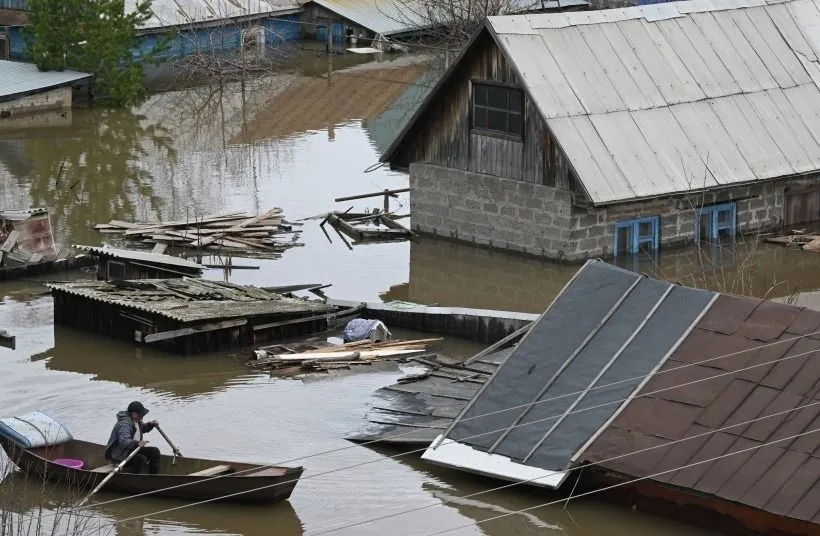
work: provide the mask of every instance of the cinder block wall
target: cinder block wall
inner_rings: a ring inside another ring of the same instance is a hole
[[[421,163],[415,163],[410,165],[410,206],[413,229],[419,232],[534,255],[559,259],[563,258],[570,247],[571,219],[571,192],[540,185]]]
[[[0,112],[7,116],[13,117],[17,115],[27,114],[49,110],[67,108],[71,108],[72,104],[72,88],[67,86],[36,94],[22,97],[21,98],[0,103]]]

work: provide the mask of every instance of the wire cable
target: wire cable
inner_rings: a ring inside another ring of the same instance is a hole
[[[654,391],[605,403],[590,407],[571,411],[566,415],[572,415],[627,401],[636,398],[647,396],[733,374],[819,352],[820,348],[788,356],[785,356],[766,362],[668,387]],[[76,508],[75,510],[92,508],[150,495],[160,491],[167,491],[205,482],[260,470],[259,465],[255,467],[226,475],[218,475],[194,482],[188,482],[160,489],[117,498]],[[703,360],[656,372],[654,376],[721,359],[733,357],[747,352],[754,351],[820,334],[820,330],[791,338],[764,344]],[[344,451],[359,447],[363,447],[418,432],[416,430],[406,432],[347,446],[307,455],[268,465],[261,466],[263,468],[271,468],[299,461]],[[465,422],[576,395],[583,394],[584,390],[578,391],[540,400],[533,404],[528,403],[462,419],[458,422]],[[303,477],[301,481],[369,464],[426,451],[429,446],[397,454]],[[648,374],[593,387],[586,392],[642,380],[653,375]],[[521,427],[559,418],[564,413],[524,423]],[[505,431],[508,427],[463,438],[462,441]],[[439,446],[456,441],[444,439]],[[276,485],[288,483],[283,482]]]
[[[344,525],[316,531],[308,531],[304,536],[319,536],[362,525],[391,518],[437,506],[443,505],[493,492],[499,491],[534,482],[560,471],[547,471],[543,474],[534,478],[518,481],[455,498],[434,503],[399,512]],[[568,474],[581,469],[605,464],[612,461],[660,448],[668,447],[682,442],[707,436],[741,426],[743,426],[774,417],[820,405],[820,400],[801,406],[741,422],[676,440],[671,440],[661,444],[629,452],[603,460],[573,467],[563,471]]]
[[[635,397],[618,400],[576,410],[570,413],[581,413],[636,398],[648,396],[729,375],[733,375],[748,370],[792,359],[819,352],[820,348],[788,356],[711,376],[641,394]],[[289,483],[297,482],[301,479],[296,479],[289,481],[281,482],[202,501],[191,503],[177,507],[147,514],[137,518],[161,514],[229,498],[270,488]],[[383,461],[390,460],[411,454],[425,451],[430,447],[424,447],[394,455],[351,465],[307,476],[300,480],[306,480]],[[561,417],[562,414],[515,425],[515,429]],[[505,426],[504,428],[462,438],[460,441],[497,433],[507,429]],[[107,504],[154,493],[159,490],[112,500],[97,505]],[[192,484],[188,483],[162,489],[173,489]],[[458,441],[446,439],[439,444],[454,443]],[[136,518],[128,518],[115,522],[115,524],[131,520]]]
[[[785,441],[791,440],[820,431],[820,427],[801,433],[771,441],[729,453],[648,475],[576,495],[567,499],[561,499],[544,503],[527,508],[502,514],[456,527],[427,534],[423,536],[437,536],[458,530],[475,526],[510,516],[529,512],[533,510],[550,506],[618,488],[646,480],[654,479],[665,474],[690,468],[695,466],[720,460],[734,455],[748,452]]]

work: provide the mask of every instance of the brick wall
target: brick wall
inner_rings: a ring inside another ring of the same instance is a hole
[[[414,231],[534,255],[562,259],[570,246],[571,194],[566,191],[540,185],[421,163],[415,163],[410,165],[410,206]]]

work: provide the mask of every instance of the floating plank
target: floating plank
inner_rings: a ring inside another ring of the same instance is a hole
[[[13,249],[16,244],[19,237],[19,232],[13,229],[6,239],[0,247],[0,251],[9,252]]]
[[[221,330],[245,325],[247,321],[246,317],[241,319],[229,320],[174,330],[146,335],[143,339],[143,342],[150,343],[186,336],[198,333]]]
[[[153,248],[150,253],[159,254],[163,254],[167,247],[167,244],[157,243]]]

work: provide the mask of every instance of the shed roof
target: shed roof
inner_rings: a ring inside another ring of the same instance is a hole
[[[46,284],[54,292],[62,292],[86,298],[90,300],[154,314],[182,322],[191,322],[263,315],[294,314],[333,311],[334,307],[325,304],[286,297],[257,287],[200,279],[181,278],[177,279],[159,279],[118,282],[94,281],[78,281]]]
[[[441,437],[449,440],[443,444],[434,443],[422,456],[427,460],[501,478],[524,481],[555,488],[562,483],[576,453],[624,404],[617,402],[630,396],[639,387],[642,378],[652,373],[686,336],[696,320],[707,311],[717,294],[688,288],[657,280],[598,261],[590,261],[584,265],[451,426]],[[603,390],[595,386],[612,385]],[[545,477],[544,469],[553,473]]]
[[[142,25],[142,29],[148,30],[174,26],[217,24],[227,19],[245,18],[271,14],[280,14],[297,11],[300,7],[296,0],[242,0],[241,2],[233,0],[153,0],[151,8],[153,15],[146,23]],[[127,9],[133,10],[136,4],[136,0],[126,0]]]
[[[72,71],[41,71],[33,64],[4,60],[0,60],[0,101],[8,101],[24,96],[62,87],[91,78],[91,74]]]
[[[638,478],[669,471],[653,480],[802,521],[820,524],[820,433],[812,433],[770,445],[762,445],[820,428],[820,393],[817,388],[820,377],[820,312],[756,299],[721,296],[680,347],[611,424],[591,445],[583,457],[590,462],[600,462],[604,468]],[[607,462],[610,458],[650,447],[659,447]],[[726,455],[720,459],[675,471],[669,470]],[[755,422],[720,431],[715,430],[757,419]],[[675,445],[662,446],[679,439]]]
[[[189,260],[170,255],[108,247],[108,246],[99,247],[83,245],[73,245],[74,248],[101,256],[111,258],[143,262],[158,265],[203,271],[205,267]]]
[[[567,156],[593,204],[604,204],[771,179],[820,170],[820,66],[820,0],[692,0],[599,11],[490,17],[484,26],[513,65],[529,96]],[[389,159],[407,129],[386,152],[383,160]],[[457,60],[438,85],[454,72]]]

